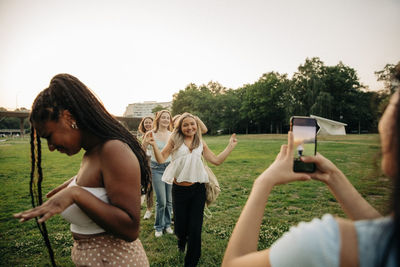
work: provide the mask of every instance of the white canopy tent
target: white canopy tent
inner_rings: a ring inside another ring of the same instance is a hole
[[[345,126],[347,126],[347,124],[331,120],[321,117],[313,115],[310,115],[310,117],[315,118],[320,128],[318,132],[318,135],[346,135]]]

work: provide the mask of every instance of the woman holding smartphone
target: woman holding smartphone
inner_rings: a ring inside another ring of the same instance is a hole
[[[223,261],[222,266],[337,266],[400,266],[400,153],[400,103],[399,88],[393,95],[379,123],[379,128],[382,150],[382,171],[394,181],[394,187],[392,201],[392,213],[388,216],[384,217],[369,204],[357,191],[342,172],[330,161],[321,155],[302,157],[302,161],[306,163],[314,163],[317,170],[313,173],[293,173],[293,154],[294,144],[292,132],[288,133],[288,145],[283,145],[280,152],[275,160],[255,181],[247,202],[238,220],[228,244]],[[275,186],[295,181],[307,181],[311,179],[319,180],[325,183],[338,201],[349,219],[336,218],[328,214],[319,219],[315,219],[308,223],[301,223],[297,226],[292,228],[279,239],[268,249],[257,251],[258,238],[265,207],[270,193]],[[400,77],[400,62],[395,68],[395,82],[399,85]]]

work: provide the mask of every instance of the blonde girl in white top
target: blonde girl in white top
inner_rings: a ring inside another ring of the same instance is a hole
[[[235,147],[237,143],[236,134],[232,135],[226,148],[217,156],[209,149],[207,145],[202,139],[198,119],[190,113],[183,113],[179,119],[177,125],[163,150],[159,150],[155,141],[151,134],[146,134],[145,139],[153,146],[156,159],[159,163],[164,162],[171,154],[171,162],[165,171],[162,180],[173,184],[172,191],[175,233],[178,238],[178,247],[180,251],[184,252],[187,242],[187,249],[185,259],[185,266],[196,266],[199,260],[201,253],[201,236],[204,206],[206,197],[204,183],[208,183],[208,177],[204,168],[201,157],[203,155],[205,159],[215,165],[222,164]]]

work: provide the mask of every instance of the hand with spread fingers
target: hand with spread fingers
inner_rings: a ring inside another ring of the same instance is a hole
[[[292,132],[288,132],[288,145],[282,145],[280,151],[275,160],[257,179],[262,182],[267,181],[273,185],[271,186],[288,183],[294,181],[304,181],[312,179],[308,173],[298,173],[293,171],[293,136]]]
[[[64,189],[55,194],[48,200],[41,205],[36,207],[13,215],[15,218],[20,219],[20,222],[24,222],[36,217],[41,217],[37,222],[41,223],[47,220],[53,216],[62,212],[72,204],[74,203],[73,196],[74,192],[80,188],[76,186],[72,186]]]

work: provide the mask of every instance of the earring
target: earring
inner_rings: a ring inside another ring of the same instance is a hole
[[[78,127],[76,123],[77,122],[73,122],[71,125],[71,128],[76,129],[78,129]]]

